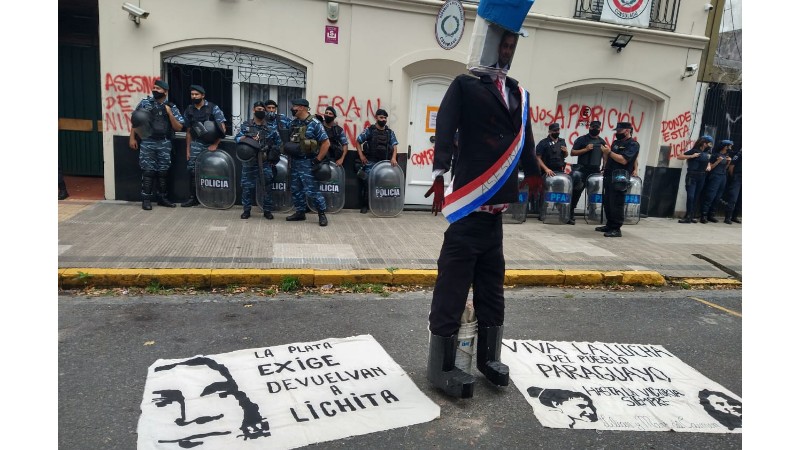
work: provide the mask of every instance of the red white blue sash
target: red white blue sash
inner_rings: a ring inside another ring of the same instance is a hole
[[[448,222],[452,223],[468,215],[491,198],[504,185],[516,166],[521,154],[520,152],[525,142],[525,133],[528,117],[528,93],[519,85],[522,101],[520,109],[522,116],[521,127],[514,140],[498,161],[493,164],[486,172],[454,192],[446,194],[442,211]]]

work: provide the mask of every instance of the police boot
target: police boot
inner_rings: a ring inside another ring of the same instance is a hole
[[[200,204],[199,203],[196,197],[196,182],[195,178],[194,173],[190,172],[189,175],[190,176],[189,183],[189,199],[185,202],[181,203],[181,207],[192,207]]]
[[[251,211],[248,207],[247,209],[244,209],[242,214],[240,216],[241,219],[249,219],[250,215],[251,215]]]
[[[724,221],[725,224],[732,224],[732,222],[731,213],[726,213],[726,215]]]
[[[498,386],[507,386],[509,383],[509,370],[508,366],[500,362],[500,358],[503,332],[503,326],[497,326],[493,327],[478,327],[477,352],[477,368],[489,381]]]
[[[286,218],[286,221],[302,221],[306,220],[305,212],[297,211],[296,212]]]
[[[153,182],[153,177],[145,175],[142,179],[142,209],[147,211],[152,210],[151,200],[152,196]]]
[[[323,227],[327,226],[328,222],[328,221],[324,212],[322,211],[321,210],[318,214],[319,222],[319,226]]]
[[[63,200],[70,196],[69,195],[66,189],[66,188],[62,189],[59,189],[58,195],[58,199],[61,200]]]
[[[167,181],[166,176],[159,176],[158,180],[159,186],[159,191],[157,199],[157,204],[160,206],[174,208],[177,206],[168,199]]]
[[[463,371],[455,366],[456,350],[458,341],[456,335],[447,337],[430,334],[430,338],[427,373],[427,378],[435,387],[440,389],[450,396],[460,398],[472,398],[475,380],[474,376]]]
[[[366,187],[362,187],[361,192],[360,190],[361,198],[361,205],[360,212],[361,214],[365,214],[369,211],[368,204],[367,191]]]
[[[707,218],[708,222],[714,223],[718,223],[718,221],[714,216],[713,214],[709,214]]]

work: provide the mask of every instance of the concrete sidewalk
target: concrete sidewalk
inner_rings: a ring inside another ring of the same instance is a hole
[[[443,217],[420,211],[405,211],[395,218],[379,218],[350,209],[329,215],[329,226],[320,228],[313,213],[306,222],[285,222],[287,213],[277,213],[273,221],[264,220],[257,207],[249,220],[240,220],[241,206],[222,211],[203,208],[165,208],[154,205],[153,211],[143,211],[138,202],[66,200],[59,202],[59,283],[61,287],[146,285],[155,279],[163,286],[188,285],[275,284],[286,275],[297,276],[304,285],[336,284],[341,281],[431,285],[435,279],[437,260],[447,222]],[[675,218],[644,218],[637,224],[622,227],[623,238],[606,238],[578,216],[576,225],[546,225],[530,216],[525,224],[504,224],[504,244],[508,284],[541,285],[610,283],[660,285],[667,278],[706,279],[736,283],[742,276],[742,226],[738,224],[679,224]]]

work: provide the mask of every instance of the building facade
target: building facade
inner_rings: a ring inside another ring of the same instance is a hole
[[[437,13],[444,2],[431,0],[178,0],[165,2],[145,0],[137,4],[149,14],[135,22],[116,2],[99,2],[99,29],[103,171],[106,199],[138,200],[140,181],[136,153],[127,147],[132,109],[149,93],[154,79],[165,78],[171,86],[169,99],[185,109],[189,98],[188,85],[203,84],[209,100],[221,106],[228,122],[228,146],[241,123],[249,119],[253,100],[278,100],[281,113],[288,113],[290,98],[307,97],[314,112],[323,113],[326,106],[333,106],[351,144],[380,107],[389,111],[389,125],[398,135],[400,162],[406,176],[406,206],[430,205],[423,195],[431,185],[432,139],[435,132],[435,112],[451,80],[464,72],[478,2],[464,1],[463,38],[451,49],[445,50],[436,39]],[[705,34],[709,13],[701,0],[653,0],[650,25],[643,28],[601,22],[602,0],[536,0],[522,27],[529,35],[520,39],[509,74],[530,91],[535,139],[545,138],[548,124],[558,122],[569,145],[586,132],[589,119],[603,121],[602,136],[611,142],[617,121],[631,122],[640,145],[639,174],[644,180],[643,213],[655,216],[670,216],[683,209],[680,199],[683,162],[674,157],[689,148],[700,133],[696,77],[686,69],[699,63],[709,40]],[[181,132],[175,142],[171,185],[173,200],[185,199],[185,165]],[[356,193],[351,153],[346,160],[349,192]],[[620,51],[609,43],[620,34],[633,36]],[[347,208],[358,202],[348,193]]]

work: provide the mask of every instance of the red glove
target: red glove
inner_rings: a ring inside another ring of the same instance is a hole
[[[429,190],[428,190],[424,196],[427,199],[433,192],[434,196],[432,206],[432,213],[436,216],[442,210],[444,199],[444,185],[443,176],[437,176]]]
[[[527,185],[530,193],[538,192],[541,190],[543,183],[542,176],[528,176],[523,179],[519,186],[519,189],[523,189]]]

